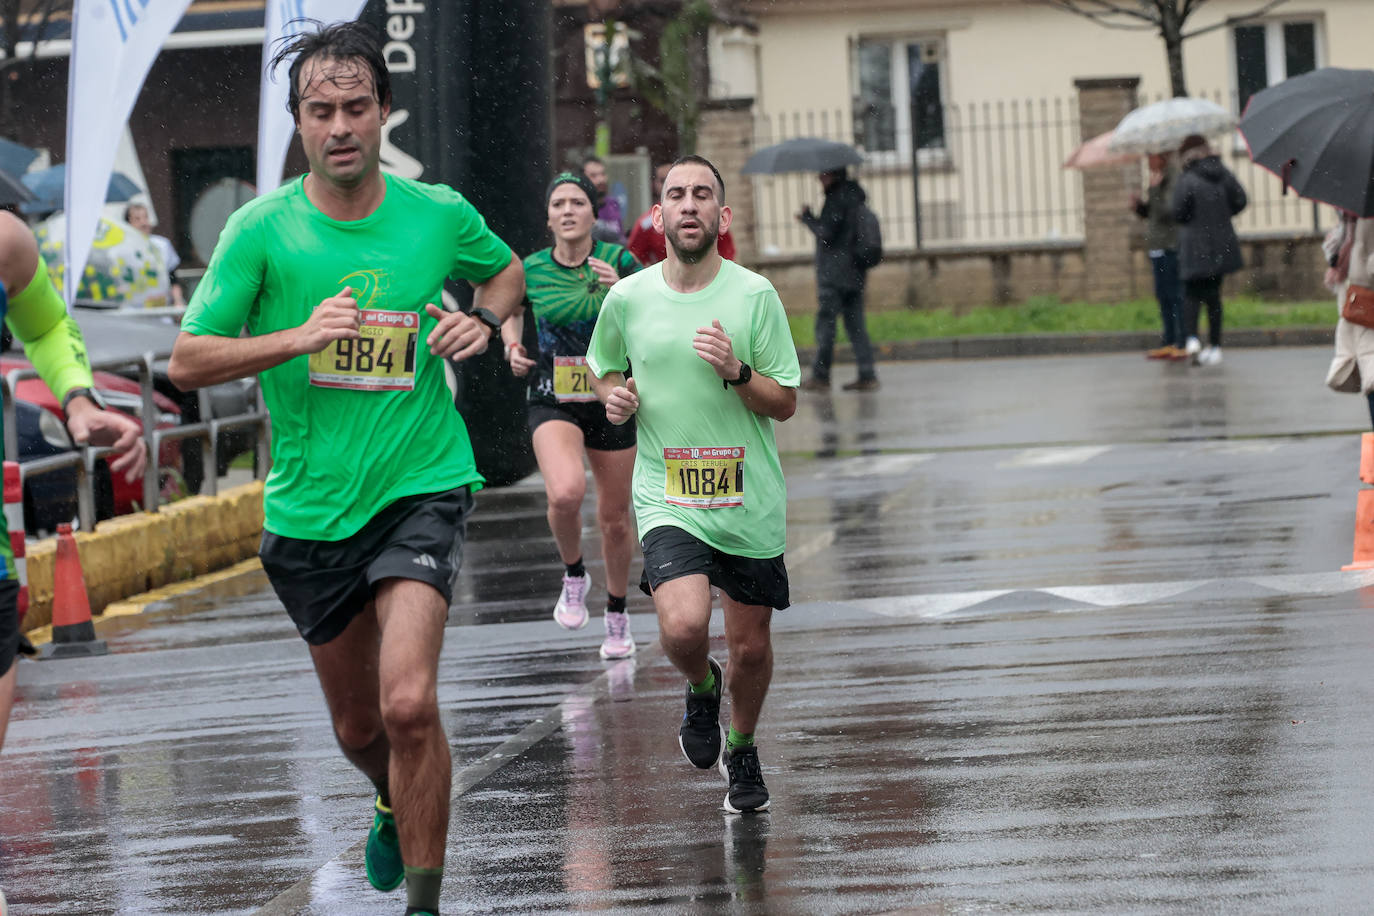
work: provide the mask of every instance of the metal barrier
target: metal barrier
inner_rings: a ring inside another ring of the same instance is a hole
[[[259,386],[255,409],[247,413],[183,424],[169,429],[159,429],[156,424],[160,413],[154,400],[154,365],[170,357],[170,353],[148,352],[139,357],[94,362],[91,370],[117,372],[133,369],[137,371],[141,402],[139,414],[149,458],[143,479],[143,505],[145,511],[157,512],[161,505],[161,484],[158,458],[162,443],[197,438],[202,442],[203,492],[212,496],[218,493],[218,457],[222,434],[236,429],[257,428],[255,478],[262,479],[269,465],[270,421]],[[113,448],[77,446],[74,451],[23,462],[19,458],[15,389],[20,381],[40,377],[35,369],[10,370],[0,381],[0,395],[3,399],[4,458],[19,463],[21,483],[29,478],[69,468],[75,469],[77,479],[78,522],[81,529],[88,531],[95,529],[97,514],[94,492],[96,461],[113,454]],[[210,400],[206,389],[198,391],[201,417],[210,416]]]

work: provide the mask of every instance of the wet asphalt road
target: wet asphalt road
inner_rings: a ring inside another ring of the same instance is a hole
[[[685,764],[675,744],[683,684],[656,649],[649,602],[631,597],[640,654],[634,663],[600,663],[597,632],[563,633],[548,619],[559,576],[537,480],[481,496],[443,656],[439,693],[456,766],[444,912],[1255,912],[1365,911],[1374,886],[1370,641],[1374,641],[1374,574],[1338,573],[1350,557],[1364,401],[1321,388],[1327,350],[1234,350],[1216,371],[1150,363],[1129,355],[884,365],[882,392],[803,397],[797,416],[778,429],[790,490],[789,562],[795,606],[774,618],[777,671],[759,737],[773,812],[743,819],[722,814],[723,780]],[[0,879],[15,914],[129,913],[400,914],[404,896],[372,892],[361,873],[361,843],[370,817],[366,783],[337,754],[305,651],[258,572],[101,626],[113,654],[102,659],[21,665],[18,707],[0,763]]]

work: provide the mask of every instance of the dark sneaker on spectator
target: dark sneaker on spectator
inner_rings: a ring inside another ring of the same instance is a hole
[[[817,392],[824,391],[829,391],[831,387],[829,380],[825,379],[820,379],[813,376],[802,382],[800,386],[801,390]]]
[[[723,671],[713,658],[708,658],[708,662],[715,679],[714,689],[710,693],[694,694],[689,683],[686,698],[686,710],[679,731],[680,746],[688,761],[698,768],[707,769],[717,765],[720,758],[723,742],[722,730],[719,723],[719,710],[723,686]]]
[[[880,381],[876,378],[861,378],[845,384],[842,386],[843,390],[850,391],[875,391],[880,389]]]
[[[763,779],[756,746],[751,745],[734,749],[725,748],[721,758],[720,769],[729,786],[723,805],[725,811],[736,814],[766,811],[769,806],[769,794]]]

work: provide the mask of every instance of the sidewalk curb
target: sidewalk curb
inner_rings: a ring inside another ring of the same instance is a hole
[[[1158,332],[1094,332],[1084,333],[970,336],[902,341],[874,345],[878,361],[903,361],[941,359],[990,358],[1144,351],[1160,344]],[[1224,343],[1228,349],[1301,346],[1332,346],[1334,338],[1334,326],[1297,326],[1272,329],[1239,329],[1225,332]],[[852,347],[846,344],[836,346],[835,362],[854,363]],[[799,360],[805,364],[814,360],[815,347],[797,347]]]

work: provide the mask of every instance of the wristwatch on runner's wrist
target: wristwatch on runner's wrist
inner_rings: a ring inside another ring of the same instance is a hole
[[[734,380],[723,379],[723,387],[728,388],[734,386],[741,386],[747,384],[750,380],[752,376],[752,368],[741,360],[740,365],[740,370],[738,378]]]
[[[77,387],[69,391],[64,397],[61,404],[62,412],[66,414],[71,401],[78,396],[85,397],[100,410],[107,410],[107,405],[104,399],[94,389],[87,387]]]
[[[484,324],[488,326],[493,333],[499,332],[501,325],[501,320],[491,310],[481,307],[475,307],[469,313],[470,316],[475,318]]]

